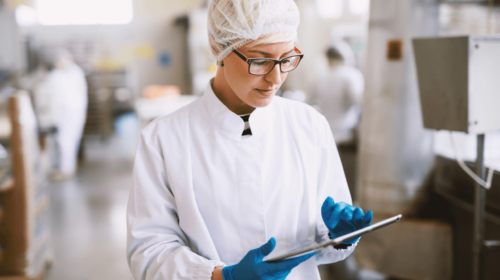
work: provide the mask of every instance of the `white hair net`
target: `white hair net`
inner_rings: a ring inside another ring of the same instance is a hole
[[[297,30],[300,20],[298,8],[293,0],[211,0],[208,9],[208,27],[209,39],[213,55],[218,62],[224,59],[231,51],[258,39],[272,34],[279,33],[279,36],[273,36],[273,40],[265,43],[274,43],[292,41],[296,40],[297,36]]]

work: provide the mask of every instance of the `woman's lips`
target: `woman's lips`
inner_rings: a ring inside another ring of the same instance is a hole
[[[263,89],[260,89],[256,88],[257,91],[263,95],[267,96],[271,96],[274,92],[274,90],[272,89],[267,90]]]

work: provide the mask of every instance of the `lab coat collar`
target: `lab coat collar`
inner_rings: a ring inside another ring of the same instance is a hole
[[[217,127],[227,135],[236,140],[242,140],[242,134],[245,126],[242,118],[227,108],[218,98],[213,91],[212,87],[213,79],[207,85],[203,98],[205,106],[211,118]],[[249,124],[252,132],[252,136],[247,139],[258,138],[265,130],[269,121],[271,111],[274,102],[273,101],[266,107],[257,108],[252,112],[249,119]]]

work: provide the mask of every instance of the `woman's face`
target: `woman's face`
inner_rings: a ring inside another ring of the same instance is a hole
[[[282,73],[277,64],[270,73],[262,76],[251,75],[248,71],[248,64],[239,57],[233,52],[223,60],[224,65],[223,68],[227,83],[237,97],[246,104],[252,107],[263,107],[268,105],[277,91],[285,80],[288,73]],[[239,53],[240,52],[248,58],[272,58],[278,60],[293,54],[294,48],[294,44],[291,40],[290,42],[267,44],[254,46],[248,44],[238,49]]]

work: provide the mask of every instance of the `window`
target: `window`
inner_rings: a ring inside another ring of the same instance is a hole
[[[38,20],[41,25],[81,25],[104,24],[125,24],[130,23],[133,17],[132,4],[132,0],[36,0],[36,7],[38,14]]]

